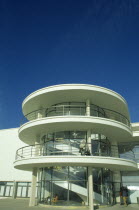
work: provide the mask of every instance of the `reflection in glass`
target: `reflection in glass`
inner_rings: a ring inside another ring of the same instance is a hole
[[[57,205],[77,205],[79,206],[84,205],[88,205],[87,196],[88,196],[87,183],[87,167],[72,167],[74,166],[67,167],[69,166],[63,167],[58,166],[56,167],[44,168],[40,169],[41,171],[41,176],[39,182],[39,201],[40,203],[51,204],[53,205],[53,198],[57,195],[58,197],[58,201],[54,204]],[[105,204],[112,204],[113,202],[113,191],[114,193],[112,182],[112,174],[110,170],[106,169],[102,169],[98,168],[99,169],[93,169],[94,189],[94,203]]]
[[[63,167],[57,166],[59,167],[42,168],[41,171],[41,176],[39,182],[40,190],[39,197],[39,201],[40,203],[51,204],[53,205],[53,199],[56,195],[58,196],[58,200],[56,204],[57,205],[71,205],[71,203],[75,205],[82,205],[82,201],[83,201],[86,202],[86,198],[83,199],[81,191],[84,191],[84,193],[87,193],[87,190],[86,185],[87,187],[86,178],[87,171],[86,167]]]
[[[104,135],[98,134],[92,134],[91,138],[92,140],[92,144],[91,142],[92,146],[92,154],[95,156],[110,156],[111,152],[111,146],[109,141]]]

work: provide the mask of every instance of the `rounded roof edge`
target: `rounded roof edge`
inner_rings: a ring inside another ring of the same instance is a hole
[[[26,102],[37,95],[38,95],[39,91],[41,95],[42,94],[45,93],[59,90],[63,90],[63,89],[65,90],[66,88],[64,87],[68,87],[68,86],[70,87],[66,89],[70,89],[73,89],[72,87],[76,88],[75,89],[79,89],[79,85],[80,87],[83,86],[84,88],[84,90],[92,90],[90,89],[94,90],[95,88],[99,90],[100,88],[102,91],[103,92],[108,91],[110,93],[115,95],[119,98],[123,100],[122,101],[127,105],[127,103],[125,99],[118,93],[112,90],[101,86],[86,84],[61,84],[57,85],[54,85],[42,88],[35,91],[30,94],[26,97],[22,103],[22,110]]]

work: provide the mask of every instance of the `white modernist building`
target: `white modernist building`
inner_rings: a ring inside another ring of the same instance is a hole
[[[66,84],[47,87],[36,91],[31,94],[23,101],[22,108],[24,116],[22,123],[18,131],[19,139],[26,145],[19,148],[16,152],[16,158],[14,162],[15,169],[24,170],[23,174],[29,177],[32,172],[32,184],[28,186],[30,190],[30,206],[36,205],[36,202],[47,205],[89,205],[91,210],[95,204],[104,204],[111,205],[120,201],[119,192],[121,186],[127,186],[129,191],[129,198],[131,203],[136,203],[139,196],[139,188],[138,153],[139,149],[138,145],[139,139],[139,123],[131,123],[127,104],[125,100],[122,96],[111,90],[98,86],[79,84]],[[14,193],[13,197],[16,197],[17,187],[13,186]]]

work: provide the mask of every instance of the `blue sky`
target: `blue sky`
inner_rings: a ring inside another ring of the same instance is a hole
[[[22,115],[21,105],[24,98],[33,91],[46,86],[64,83],[82,83],[103,86],[111,89],[121,94],[127,100],[132,122],[139,122],[139,0],[39,0],[0,0],[0,71],[1,75],[0,80],[0,129],[10,128],[19,126]]]

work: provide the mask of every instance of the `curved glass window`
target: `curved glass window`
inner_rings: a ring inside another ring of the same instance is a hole
[[[119,154],[120,158],[132,160],[137,162],[136,153],[137,145],[136,147],[134,141],[133,143],[131,142],[122,142],[124,143],[120,143],[118,146]]]
[[[91,142],[92,146],[92,154],[95,156],[110,156],[111,152],[111,145],[108,139],[104,135],[98,134],[93,134],[91,139],[93,140],[91,140],[92,144]]]
[[[90,115],[92,116],[101,117],[105,117],[105,113],[104,109],[100,107],[95,105],[91,105],[90,108]]]
[[[57,166],[59,167],[42,168],[41,170],[41,174],[39,182],[40,189],[38,194],[40,203],[44,203],[50,205],[50,204],[61,205],[82,205],[83,202],[85,202],[82,195],[81,190],[84,190],[83,194],[85,193],[87,196],[87,180],[86,182],[87,174],[87,168],[85,167],[71,167]],[[57,195],[58,199],[56,203],[54,203],[54,197]]]
[[[42,138],[44,145],[44,150],[46,154],[55,155],[71,155],[69,154],[75,155],[79,154],[79,149],[81,142],[81,141],[85,140],[86,143],[87,139],[87,133],[84,131],[60,131],[62,132],[49,133],[43,136]]]
[[[86,138],[87,135],[85,131],[59,131],[61,132],[49,133],[43,137],[42,137],[44,142],[51,141],[60,141],[69,140],[74,141],[76,141],[74,140],[79,141],[83,139],[87,139]]]
[[[43,136],[42,139],[45,146],[44,151],[45,149],[47,154],[56,155],[68,155],[70,154],[75,155],[79,155],[81,152],[81,155],[85,155],[88,150],[89,150],[90,146],[89,142],[88,144],[87,141],[87,132],[83,131],[63,131],[59,132],[53,133],[48,133],[48,134]],[[110,156],[111,154],[111,146],[109,141],[104,135],[100,134],[92,134],[91,136],[91,150],[89,154],[87,155],[102,156]],[[83,143],[84,145],[84,151],[81,151],[81,147]]]
[[[38,196],[39,203],[43,203],[47,205],[57,205],[62,206],[70,205],[79,206],[88,205],[88,191],[87,187],[88,177],[88,169],[87,167],[83,167],[77,166],[78,167],[69,166],[63,167],[65,166],[58,166],[56,167],[51,167],[41,168],[40,171],[39,185]],[[93,188],[94,192],[94,201],[95,203],[104,204],[112,204],[113,202],[113,194],[114,190],[112,187],[112,174],[111,170],[98,168],[99,169],[92,169],[93,171],[93,179],[94,184]],[[56,197],[56,195],[58,199],[55,203],[54,201],[54,197]]]

